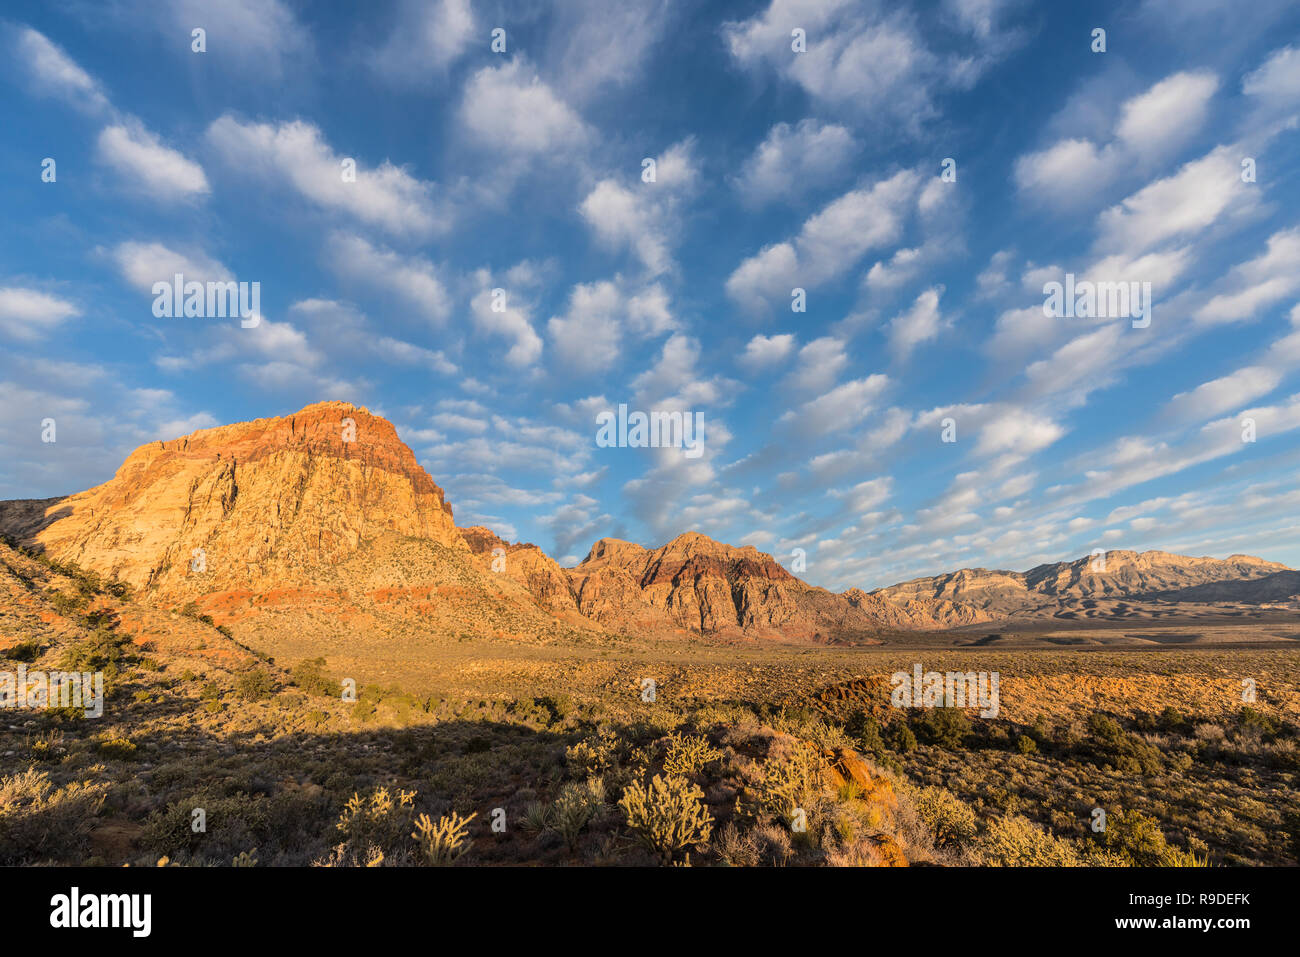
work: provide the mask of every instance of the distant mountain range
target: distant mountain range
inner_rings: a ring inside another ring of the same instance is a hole
[[[191,601],[233,629],[273,634],[285,628],[406,635],[419,628],[438,633],[544,638],[566,632],[696,634],[720,638],[867,643],[896,631],[934,630],[1012,620],[1124,617],[1136,601],[1164,609],[1224,602],[1300,608],[1300,574],[1280,564],[1238,554],[1222,560],[1157,552],[1109,551],[1103,572],[1088,558],[1036,567],[1026,572],[964,569],[866,592],[855,588],[839,594],[806,584],[756,548],[729,546],[689,531],[655,550],[609,537],[597,541],[579,565],[565,569],[535,545],[505,542],[485,527],[457,528],[450,504],[390,423],[354,405],[326,401],[286,416],[202,430],[178,439],[141,446],[104,485],[60,499],[0,501],[0,534],[58,558],[130,583],[142,599],[168,608]]]

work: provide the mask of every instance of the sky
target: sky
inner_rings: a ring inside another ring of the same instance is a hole
[[[49,498],[105,482],[135,446],[219,424],[291,413],[314,401],[347,400],[389,418],[452,503],[458,525],[482,524],[573,565],[603,536],[656,546],[687,530],[764,550],[817,586],[871,588],[965,566],[1021,569],[1116,548],[1203,555],[1251,554],[1300,565],[1300,5],[1278,0],[1154,0],[1069,4],[1023,0],[687,2],[374,2],[361,17],[293,0],[111,0],[99,3],[6,3],[0,32],[0,498]],[[180,272],[189,280],[258,283],[256,319],[155,316],[154,284]],[[647,413],[680,411],[703,423],[701,450],[598,445],[597,415],[620,405]],[[1046,285],[1068,279],[1150,290],[1149,325],[1114,309],[1069,317],[1045,314]]]

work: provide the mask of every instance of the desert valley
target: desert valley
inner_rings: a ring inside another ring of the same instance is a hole
[[[508,543],[486,528],[457,526],[451,504],[388,421],[347,403],[322,402],[288,416],[212,428],[138,448],[105,485],[64,497],[0,502],[0,670],[8,674],[103,673],[103,715],[65,706],[0,709],[0,855],[6,863],[175,864],[1122,864],[1294,864],[1299,842],[1300,572],[1261,558],[1116,551],[1019,571],[961,569],[870,591],[833,592],[804,583],[770,555],[686,531],[657,549],[604,537],[574,567],[564,567],[533,544]],[[942,700],[896,707],[897,676],[916,672],[996,677],[994,707]]]

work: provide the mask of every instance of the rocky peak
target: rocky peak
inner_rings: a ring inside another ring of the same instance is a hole
[[[337,563],[355,552],[362,541],[387,531],[432,540],[450,547],[465,548],[443,494],[388,421],[350,403],[323,401],[289,415],[200,430],[175,439],[151,442],[131,452],[112,480],[83,493],[39,503],[0,503],[0,529],[30,544],[135,585],[183,595],[263,582],[308,579],[314,566]]]

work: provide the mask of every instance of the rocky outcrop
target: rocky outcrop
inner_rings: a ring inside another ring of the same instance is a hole
[[[202,430],[177,439],[150,443],[132,452],[109,483],[68,497],[37,502],[0,503],[0,530],[26,544],[160,595],[185,596],[235,587],[256,588],[311,579],[314,567],[337,564],[356,552],[362,542],[385,530],[465,549],[442,491],[422,469],[389,422],[347,403],[325,402],[288,416]]]

